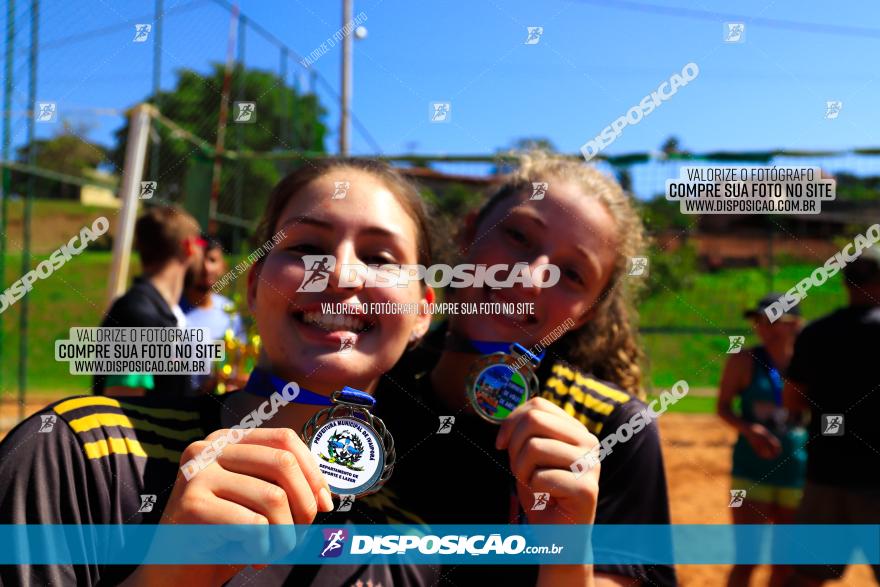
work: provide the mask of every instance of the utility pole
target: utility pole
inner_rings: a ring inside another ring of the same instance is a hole
[[[152,88],[154,99],[154,105],[160,113],[162,106],[160,102],[162,42],[163,12],[163,0],[156,0],[154,14],[153,49],[153,73]],[[159,180],[160,141],[158,139],[159,134],[158,127],[154,122],[154,129],[156,140],[152,141],[151,150],[151,157],[149,167],[149,177],[155,181]]]
[[[341,80],[339,146],[339,152],[341,156],[348,156],[350,152],[350,119],[352,72],[352,48],[353,40],[351,34],[344,34],[342,41],[342,67]],[[342,25],[343,30],[352,21],[353,5],[353,0],[343,0]]]
[[[216,218],[221,187],[221,177],[223,153],[224,149],[232,78],[232,72],[234,64],[236,36],[240,13],[237,1],[232,7],[230,24],[227,42],[227,55],[222,89],[215,148],[210,201],[209,208],[208,235],[217,236],[218,224]],[[245,73],[242,66],[242,75]]]

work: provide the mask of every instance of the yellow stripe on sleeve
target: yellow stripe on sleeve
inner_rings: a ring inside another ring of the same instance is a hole
[[[563,365],[554,365],[553,369],[553,373],[596,392],[620,403],[626,403],[631,399],[629,395],[599,382],[592,378],[585,377]]]
[[[148,407],[127,403],[123,403],[113,398],[102,396],[90,396],[65,401],[55,406],[54,411],[58,414],[63,414],[81,408],[107,406],[116,407],[126,411],[131,411],[162,419],[180,420],[184,421],[189,420],[198,420],[199,416],[197,412],[159,408]]]
[[[136,456],[144,457],[148,456],[139,442],[133,439],[109,437],[108,439],[85,443],[84,447],[86,454],[89,459],[95,459],[114,454],[132,454]]]
[[[104,426],[115,426],[132,429],[152,432],[176,440],[184,440],[205,436],[200,428],[194,428],[183,430],[177,430],[142,420],[131,418],[124,414],[114,413],[98,413],[72,420],[68,423],[75,432],[83,432]]]
[[[101,396],[94,396],[92,397],[85,397],[68,400],[60,403],[54,407],[54,411],[58,414],[63,414],[70,411],[84,407],[97,406],[108,406],[119,407],[120,403],[116,400],[112,398]]]
[[[616,406],[614,404],[606,403],[586,393],[573,385],[567,385],[561,380],[555,377],[550,377],[546,383],[546,387],[555,391],[563,396],[570,396],[573,400],[602,415],[608,415],[612,413]]]
[[[159,445],[143,444],[133,439],[109,437],[111,438],[83,444],[88,459],[96,459],[114,454],[124,455],[129,454],[140,457],[161,458],[177,463],[181,453],[177,451],[171,450]]]
[[[133,412],[167,420],[199,420],[199,413],[182,410],[172,410],[165,408],[154,408],[133,404],[123,403],[110,397],[98,396],[81,397],[63,402],[54,407],[56,414],[62,414],[83,408],[109,406],[123,410]]]
[[[572,401],[565,401],[561,406],[566,413],[572,416],[587,427],[590,432],[597,435],[601,432],[603,426],[603,422],[594,421],[584,414],[579,412],[574,405]],[[546,391],[541,394],[544,398],[554,402],[555,404],[560,405],[560,401],[550,392]],[[573,398],[566,398],[570,400]]]

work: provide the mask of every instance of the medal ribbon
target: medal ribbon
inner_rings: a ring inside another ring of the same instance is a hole
[[[757,350],[759,360],[763,363],[768,373],[776,406],[781,407],[783,404],[782,392],[783,394],[783,380],[779,371],[773,364],[772,360],[765,348],[761,347]]]
[[[313,392],[300,386],[298,395],[292,403],[309,405],[330,406],[340,403],[371,409],[375,404],[375,398],[366,393],[347,386],[341,390],[333,393],[330,397]],[[268,397],[277,392],[284,396],[283,389],[288,383],[279,377],[259,368],[255,368],[249,378],[244,390],[262,397]]]
[[[448,331],[444,343],[444,348],[448,350],[473,354],[488,355],[501,352],[507,354],[511,352],[511,346],[515,347],[517,351],[529,357],[533,362],[538,363],[542,360],[546,353],[546,350],[536,355],[532,353],[520,344],[516,343],[497,341],[485,341],[470,339],[464,337],[453,332]]]

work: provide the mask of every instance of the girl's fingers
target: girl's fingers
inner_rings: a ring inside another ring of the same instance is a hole
[[[512,444],[512,438],[525,421],[528,428],[534,426],[534,430],[542,436],[564,440],[575,444],[582,436],[581,431],[585,430],[584,426],[558,406],[543,398],[533,398],[523,405],[515,409],[502,423],[496,441],[496,449],[503,450],[507,448]]]
[[[318,468],[314,458],[308,448],[294,431],[288,428],[255,428],[238,443],[244,445],[257,444],[291,452],[295,456],[301,473],[305,478],[322,511],[332,511],[333,507],[332,499],[327,481]]]
[[[194,547],[204,555],[215,553],[219,549],[232,549],[233,558],[243,555],[245,560],[274,560],[292,550],[296,544],[296,536],[286,495],[280,487],[262,480],[229,472],[217,466],[207,477],[207,485],[183,500],[178,505],[177,517],[182,519],[180,523],[211,524],[216,528],[210,537]],[[212,493],[211,485],[217,485]]]
[[[204,524],[208,523],[222,525],[255,525],[268,524],[268,518],[262,514],[246,507],[237,502],[221,498],[209,491],[201,491],[184,497],[175,502],[171,508],[167,508],[163,514],[163,523],[172,524]]]
[[[217,498],[239,505],[262,516],[271,524],[293,524],[294,520],[291,512],[292,508],[285,490],[273,483],[260,479],[226,470],[218,473],[213,477],[211,484],[211,490]]]
[[[299,463],[294,454],[286,450],[259,445],[232,445],[227,447],[217,461],[225,470],[272,483],[286,494],[288,504],[293,516],[293,522],[299,524],[310,523],[320,507],[326,508],[325,504],[318,504],[319,498],[315,495],[302,472]]]
[[[570,510],[573,516],[572,523],[591,523],[598,500],[598,480],[586,476],[580,481],[575,482],[571,472],[560,469],[539,468],[535,469],[528,481],[528,487],[531,492],[544,492],[549,493],[551,499],[561,503],[576,504],[576,508]],[[585,522],[582,518],[585,514],[589,514],[590,520]]]
[[[526,442],[533,438],[546,438],[556,440],[578,448],[580,457],[599,442],[581,423],[566,414],[561,415],[537,409],[522,412],[519,416],[511,425],[506,447],[512,460],[516,459]]]
[[[572,462],[583,456],[582,449],[558,440],[534,437],[529,439],[515,457],[511,457],[511,469],[516,478],[526,484],[537,469],[558,469],[566,471],[569,477],[568,482],[576,483],[577,479],[572,475],[570,466]]]

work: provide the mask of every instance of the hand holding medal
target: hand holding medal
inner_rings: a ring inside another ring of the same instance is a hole
[[[296,385],[296,391],[292,394],[283,394],[288,402],[308,405],[327,406],[312,417],[303,427],[301,436],[312,455],[319,470],[326,479],[332,493],[338,495],[362,496],[378,491],[391,475],[396,457],[393,439],[382,420],[369,412],[375,406],[375,399],[369,394],[347,386],[327,397]],[[287,390],[288,384],[278,377],[261,369],[254,369],[245,390],[258,395],[267,396],[274,390],[280,392]]]
[[[476,413],[485,420],[500,425],[495,449],[507,451],[521,506],[531,524],[590,524],[594,523],[598,494],[599,465],[580,477],[572,474],[571,464],[598,445],[598,440],[584,425],[551,401],[536,396],[540,385],[535,371],[544,355],[534,355],[520,344],[514,344],[467,340],[450,333],[446,340],[446,349],[485,354],[475,361],[466,382],[466,393]],[[534,509],[537,494],[549,494],[549,503],[544,508]]]
[[[516,480],[516,490],[522,510],[531,524],[594,524],[598,495],[598,486],[601,464],[579,476],[572,474],[571,463],[598,447],[600,441],[580,422],[548,399],[536,397],[519,407],[501,424],[495,445],[496,449],[507,451],[511,471]],[[539,494],[550,496],[545,508],[534,508]]]

